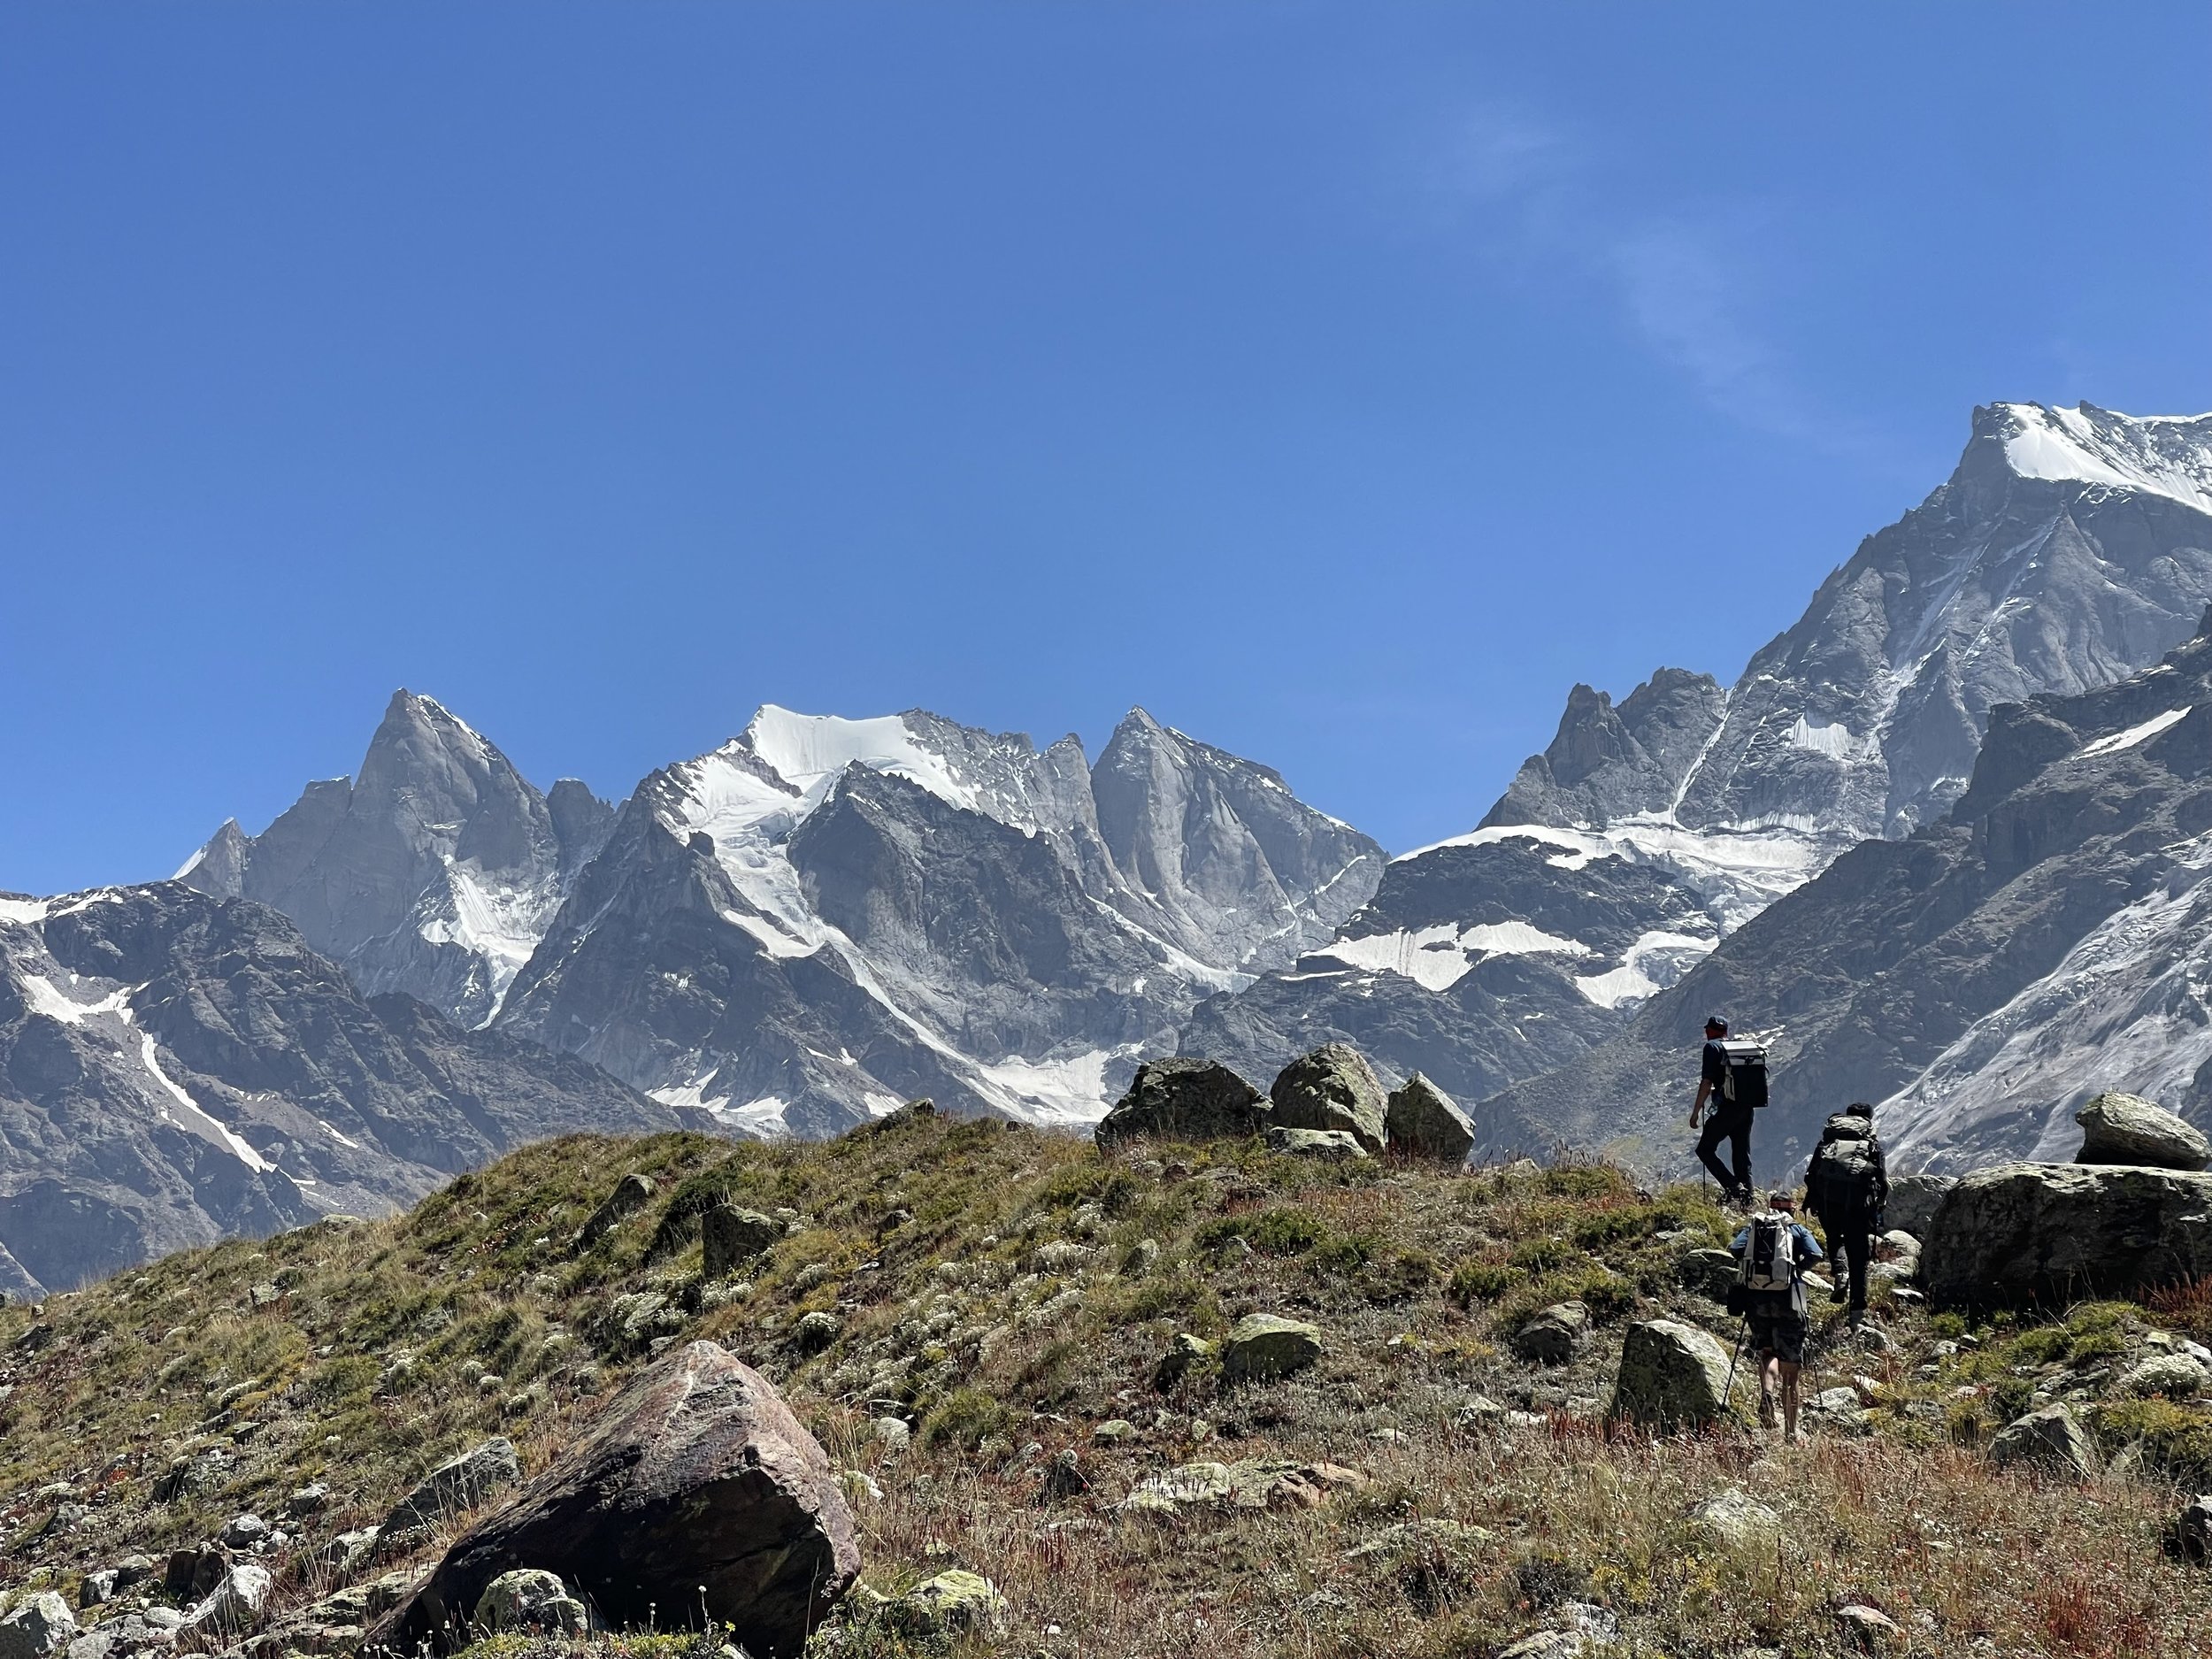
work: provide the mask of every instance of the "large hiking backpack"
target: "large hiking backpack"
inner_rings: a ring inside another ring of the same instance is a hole
[[[1766,1107],[1768,1101],[1767,1054],[1763,1044],[1750,1039],[1720,1039],[1719,1043],[1726,1065],[1720,1090],[1723,1100],[1739,1108],[1755,1109]]]
[[[1765,1211],[1755,1214],[1748,1222],[1747,1244],[1738,1265],[1736,1286],[1745,1292],[1787,1292],[1793,1288],[1797,1279],[1796,1242],[1790,1218],[1778,1212]]]
[[[1818,1214],[1839,1216],[1873,1207],[1879,1169],[1870,1120],[1847,1112],[1830,1118],[1809,1168],[1807,1181],[1809,1202]]]

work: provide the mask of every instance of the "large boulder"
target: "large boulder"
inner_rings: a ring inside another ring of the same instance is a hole
[[[760,1659],[792,1659],[859,1568],[853,1525],[828,1457],[765,1379],[712,1342],[695,1341],[673,1350],[636,1376],[588,1433],[510,1503],[475,1525],[457,1540],[420,1589],[373,1632],[373,1645],[404,1653],[452,1643],[457,1625],[498,1575],[525,1566],[549,1571],[580,1590],[611,1626],[680,1625],[707,1617],[726,1624],[740,1645]]]
[[[1392,1150],[1405,1156],[1455,1165],[1463,1164],[1471,1152],[1475,1138],[1474,1124],[1449,1098],[1417,1071],[1387,1097],[1385,1119],[1387,1144]]]
[[[1731,1353],[1706,1331],[1678,1321],[1659,1319],[1635,1323],[1628,1328],[1609,1414],[1647,1427],[1668,1430],[1711,1423],[1725,1414]]]
[[[1919,1271],[1923,1289],[1938,1306],[2054,1303],[2188,1281],[2212,1272],[2212,1174],[2131,1166],[2013,1163],[1966,1175],[1947,1194],[1924,1237]]]
[[[1261,1132],[1267,1123],[1267,1102],[1258,1090],[1227,1067],[1211,1060],[1181,1055],[1141,1064],[1125,1093],[1094,1129],[1094,1139],[1102,1148],[1135,1137],[1188,1141],[1246,1138]]]
[[[434,1469],[391,1509],[379,1529],[380,1539],[394,1541],[436,1525],[480,1504],[493,1495],[520,1480],[521,1470],[518,1451],[511,1440],[502,1437],[485,1441]]]
[[[2094,1096],[2075,1117],[2085,1137],[2076,1161],[2083,1164],[2154,1166],[2188,1171],[2203,1171],[2212,1161],[2212,1141],[2181,1118],[2139,1096],[2115,1092]]]
[[[1287,1127],[1349,1132],[1371,1153],[1381,1153],[1386,1143],[1387,1100],[1379,1080],[1363,1056],[1348,1044],[1333,1041],[1291,1063],[1276,1079],[1271,1089],[1273,1122]]]
[[[1883,1221],[1887,1227],[1923,1238],[1945,1195],[1957,1183],[1955,1177],[1917,1172],[1892,1179]]]
[[[51,1591],[42,1591],[22,1601],[0,1619],[0,1659],[42,1659],[65,1648],[79,1633],[78,1624],[62,1596]]]
[[[1251,1314],[1240,1320],[1231,1330],[1221,1348],[1223,1377],[1231,1383],[1273,1380],[1308,1368],[1317,1361],[1323,1351],[1322,1335],[1314,1325],[1273,1315]]]

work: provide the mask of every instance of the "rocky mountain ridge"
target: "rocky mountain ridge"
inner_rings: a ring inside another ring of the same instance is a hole
[[[1027,737],[970,729],[922,710],[863,721],[764,707],[742,733],[712,752],[651,773],[618,810],[568,781],[541,797],[491,745],[429,698],[396,694],[355,783],[317,784],[258,838],[227,825],[180,876],[214,893],[261,897],[288,912],[367,986],[404,988],[451,1015],[581,1056],[671,1104],[705,1110],[738,1132],[825,1133],[926,1094],[957,1109],[1079,1122],[1102,1114],[1145,1043],[1162,1041],[1200,995],[1239,985],[1328,937],[1371,895],[1385,860],[1375,842],[1299,802],[1279,775],[1131,711],[1092,765],[1071,735],[1039,751]]]
[[[460,1031],[427,1006],[398,994],[365,998],[338,965],[311,950],[284,916],[246,899],[220,900],[170,881],[41,900],[0,895],[0,1142],[6,1146],[6,1190],[0,1194],[0,1293],[34,1298],[188,1246],[298,1226],[334,1212],[383,1214],[526,1141],[583,1126],[672,1127],[686,1118],[588,1065],[496,1033]]]
[[[1965,789],[1993,708],[2043,694],[2078,695],[2148,668],[2190,635],[2212,588],[2212,418],[2139,419],[2097,409],[2000,403],[1975,411],[1970,438],[1952,477],[1895,524],[1870,537],[1822,584],[1800,621],[1756,653],[1732,687],[1681,669],[1661,669],[1623,701],[1577,686],[1550,746],[1528,760],[1475,832],[1394,859],[1369,906],[1325,946],[1245,988],[1209,998],[1184,1025],[1180,1046],[1260,1071],[1272,1057],[1337,1039],[1360,1043],[1387,1077],[1421,1071],[1464,1099],[1496,1095],[1600,1044],[1737,930],[1866,839],[1896,839],[1939,818]]]

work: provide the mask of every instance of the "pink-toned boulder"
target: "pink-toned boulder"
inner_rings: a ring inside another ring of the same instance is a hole
[[[493,1578],[518,1567],[552,1571],[588,1599],[603,1624],[668,1629],[717,1619],[757,1659],[794,1659],[860,1564],[852,1522],[827,1456],[766,1379],[716,1344],[697,1340],[668,1354],[636,1377],[587,1434],[509,1503],[463,1533],[421,1588],[374,1631],[366,1645],[411,1656],[425,1644],[447,1652],[468,1640],[467,1617]]]

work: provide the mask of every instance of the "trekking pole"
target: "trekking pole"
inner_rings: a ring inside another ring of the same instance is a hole
[[[1732,1351],[1731,1365],[1724,1389],[1724,1412],[1732,1407],[1732,1380],[1747,1332],[1747,1314],[1740,1317],[1739,1334]]]

